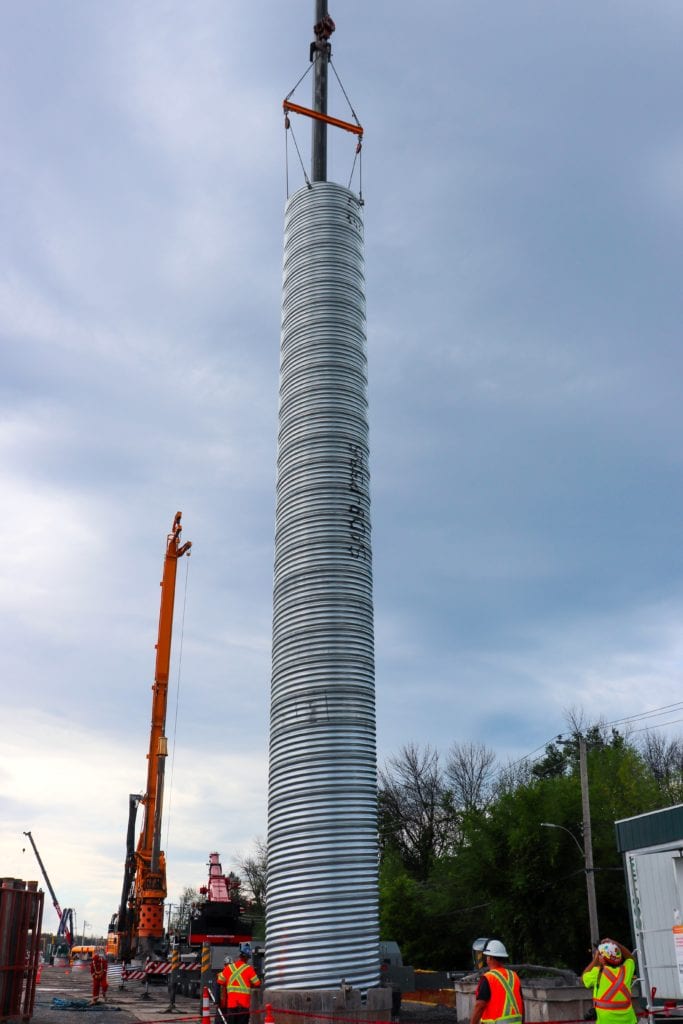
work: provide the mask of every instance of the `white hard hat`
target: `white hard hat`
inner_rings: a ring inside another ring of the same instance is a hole
[[[489,939],[485,947],[482,952],[484,956],[490,955],[496,958],[507,958],[509,955],[503,943],[499,940],[493,939]]]

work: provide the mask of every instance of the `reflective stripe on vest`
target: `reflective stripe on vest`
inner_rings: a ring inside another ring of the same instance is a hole
[[[504,1021],[508,1024],[521,1024],[522,1016],[519,1001],[515,989],[516,976],[494,969],[485,974],[491,986],[491,979],[495,978],[503,991],[499,989],[494,998],[494,992],[495,986],[492,986],[491,999],[482,1016],[482,1021]],[[494,1012],[500,1007],[501,1012]]]
[[[250,986],[244,977],[244,972],[248,969],[249,965],[245,963],[241,967],[231,966],[231,973],[227,981],[227,987],[229,991],[249,994]]]
[[[596,1009],[615,1010],[628,1009],[632,1004],[631,996],[625,983],[625,969],[622,965],[614,974],[605,965],[602,974],[608,982],[608,987],[599,997],[594,991],[594,1005]],[[599,983],[599,977],[596,983],[596,988]]]

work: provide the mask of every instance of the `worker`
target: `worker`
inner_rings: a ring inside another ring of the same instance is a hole
[[[251,955],[249,947],[242,945],[238,958],[232,963],[230,956],[225,957],[223,970],[219,974],[217,980],[220,990],[220,1006],[226,1010],[231,1024],[248,1024],[251,998],[251,989],[260,987],[261,982],[256,972],[249,962]]]
[[[224,965],[222,971],[217,975],[216,982],[218,986],[218,991],[219,997],[215,1019],[215,1024],[219,1024],[226,1019],[227,1013],[227,988],[226,981],[229,974],[229,969],[233,962],[232,957],[227,954],[224,958]]]
[[[98,1003],[100,992],[101,990],[103,1002],[106,1002],[106,995],[108,987],[107,973],[108,963],[103,949],[99,946],[95,951],[92,958],[90,967],[92,979],[92,1006]]]
[[[520,980],[517,974],[506,966],[508,954],[503,942],[490,938],[481,952],[485,960],[487,969],[480,978],[475,996],[475,1002],[471,1017],[470,1024],[497,1022],[504,1024],[522,1024],[524,1011]]]
[[[582,973],[583,984],[588,988],[593,990],[593,1001],[598,1024],[636,1024],[637,1017],[632,1004],[631,990],[635,971],[635,963],[632,952],[615,940],[607,938],[599,942],[591,962]]]

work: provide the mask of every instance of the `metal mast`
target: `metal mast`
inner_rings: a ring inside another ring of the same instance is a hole
[[[328,65],[331,54],[330,36],[335,29],[335,25],[328,12],[327,0],[316,0],[316,22],[314,26],[315,41],[311,45],[311,60],[315,62],[313,86],[313,111],[327,115],[328,79]],[[311,179],[315,181],[327,181],[327,124],[320,120],[314,120],[312,127]]]

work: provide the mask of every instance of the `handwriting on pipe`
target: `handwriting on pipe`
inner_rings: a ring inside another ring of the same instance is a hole
[[[350,444],[349,475],[349,489],[351,493],[351,502],[348,507],[349,517],[350,544],[349,552],[354,559],[370,562],[371,556],[369,541],[370,532],[367,513],[364,506],[368,504],[368,474],[366,454],[362,446],[355,444]]]

